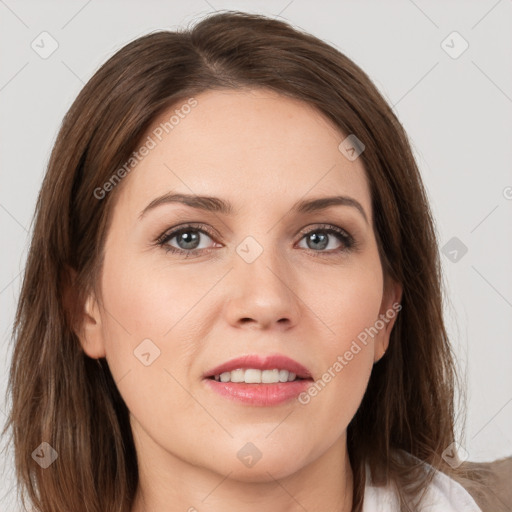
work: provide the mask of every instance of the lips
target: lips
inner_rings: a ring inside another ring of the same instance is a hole
[[[221,375],[222,373],[229,372],[240,369],[276,370],[285,370],[296,375],[299,379],[311,379],[311,374],[308,369],[298,362],[286,356],[279,354],[272,354],[267,356],[259,355],[247,355],[235,358],[219,365],[207,371],[202,377],[206,379]]]

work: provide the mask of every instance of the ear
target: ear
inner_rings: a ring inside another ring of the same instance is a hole
[[[72,327],[77,336],[84,351],[88,356],[94,359],[98,359],[106,356],[102,328],[101,315],[98,301],[93,292],[91,292],[83,299],[79,299],[76,293],[77,287],[77,274],[75,270],[67,267],[67,273],[66,284],[63,296],[64,303],[67,310],[70,314]]]
[[[384,290],[383,297],[379,314],[379,320],[376,321],[376,327],[379,327],[378,333],[375,337],[374,346],[374,363],[380,360],[384,355],[389,346],[390,336],[397,317],[402,307],[400,303],[402,296],[402,285],[386,275],[384,278]]]
[[[78,335],[80,342],[85,353],[90,357],[94,359],[98,359],[106,356],[103,335],[100,310],[98,301],[95,296],[91,293],[86,299],[83,310],[81,328]]]

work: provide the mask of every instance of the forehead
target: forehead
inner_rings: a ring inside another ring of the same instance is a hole
[[[151,150],[141,159],[127,178],[120,202],[120,207],[128,208],[137,214],[156,196],[169,191],[222,197],[233,203],[237,211],[242,211],[255,201],[267,211],[277,205],[292,204],[302,197],[341,194],[357,198],[371,217],[369,188],[361,158],[350,162],[337,148],[346,136],[325,116],[307,103],[265,89],[208,91],[194,96],[194,104],[185,100],[174,105],[156,118],[142,140],[141,145],[150,141]]]

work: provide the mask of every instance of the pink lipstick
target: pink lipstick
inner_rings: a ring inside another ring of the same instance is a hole
[[[248,355],[236,358],[215,367],[204,373],[203,378],[206,385],[212,390],[225,398],[256,406],[270,406],[284,403],[294,398],[307,389],[313,380],[308,369],[301,364],[286,356],[278,354],[264,356],[260,355]]]

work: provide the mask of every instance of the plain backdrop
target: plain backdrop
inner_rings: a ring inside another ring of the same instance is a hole
[[[31,231],[32,214],[49,155],[63,116],[87,80],[118,49],[137,37],[158,29],[173,29],[190,24],[213,10],[233,9],[280,17],[336,46],[366,71],[391,105],[408,133],[429,194],[438,229],[446,287],[446,320],[463,381],[467,383],[467,420],[464,426],[460,409],[459,442],[471,461],[488,461],[512,455],[512,167],[512,0],[450,1],[402,0],[388,1],[247,1],[199,0],[187,2],[161,1],[43,1],[0,0],[0,223],[1,227],[0,272],[0,419],[3,424],[8,406],[4,398],[12,347],[10,333]],[[18,510],[14,502],[13,460],[8,458],[2,464],[0,482],[0,512]],[[57,49],[45,59],[34,48],[43,37],[47,51],[57,44]]]

